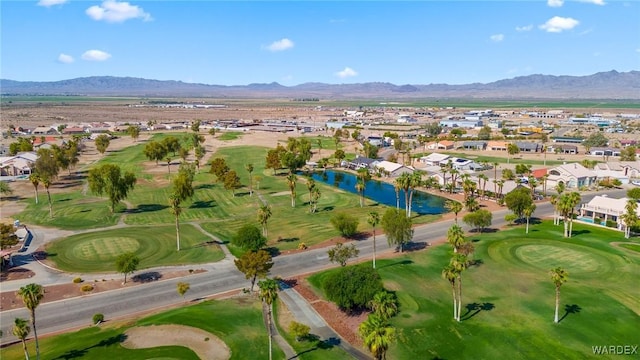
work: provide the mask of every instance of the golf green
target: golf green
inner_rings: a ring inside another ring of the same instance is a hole
[[[543,270],[547,270],[559,264],[573,273],[587,273],[592,272],[605,273],[610,271],[611,265],[608,260],[600,256],[591,249],[580,249],[579,247],[563,244],[562,247],[554,245],[534,244],[515,246],[514,252],[517,258],[521,261]]]
[[[115,260],[119,254],[130,252],[134,252],[139,249],[140,243],[135,239],[127,237],[100,237],[102,238],[91,239],[85,242],[79,244],[73,248],[73,255],[80,259],[90,261],[104,261]]]

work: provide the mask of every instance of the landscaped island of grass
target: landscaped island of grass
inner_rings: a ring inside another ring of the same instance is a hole
[[[584,359],[593,356],[593,346],[638,344],[637,328],[640,323],[640,289],[637,285],[637,276],[640,272],[640,254],[613,246],[611,242],[624,241],[621,233],[585,225],[574,224],[574,237],[568,239],[562,238],[562,228],[546,221],[533,227],[527,236],[521,227],[495,233],[470,236],[477,248],[473,257],[478,263],[463,273],[462,322],[456,322],[452,317],[453,305],[451,285],[440,274],[451,256],[450,245],[437,246],[424,251],[378,262],[378,270],[384,281],[385,288],[395,291],[400,301],[400,313],[391,321],[398,331],[397,344],[391,347],[387,357],[395,359],[430,358],[463,359]],[[558,324],[553,323],[555,288],[548,272],[559,265],[569,273],[568,281],[561,287],[560,320]],[[312,283],[319,284],[326,273],[320,273],[309,278]]]

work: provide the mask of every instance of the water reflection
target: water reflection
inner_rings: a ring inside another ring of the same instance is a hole
[[[355,187],[357,180],[354,174],[331,170],[327,170],[324,172],[320,171],[309,174],[314,180],[335,186],[341,189],[357,194]],[[446,199],[423,192],[417,191],[413,194],[412,205],[412,211],[421,214],[441,214],[447,211],[444,207]],[[396,207],[396,194],[393,185],[377,180],[373,179],[367,181],[364,193],[365,197],[386,205]],[[400,191],[399,195],[400,199],[399,204],[400,208],[404,209],[405,205],[404,192]]]

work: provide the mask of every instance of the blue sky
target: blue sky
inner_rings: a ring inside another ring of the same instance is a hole
[[[388,82],[399,85],[441,83],[455,84],[482,83],[532,74],[565,75],[588,75],[598,72],[640,70],[640,1],[597,0],[481,1],[318,1],[233,1],[91,1],[57,0],[13,1],[2,0],[0,4],[1,22],[0,77],[19,81],[53,81],[89,76],[125,76],[224,85],[278,82],[286,86],[310,82],[337,83]]]

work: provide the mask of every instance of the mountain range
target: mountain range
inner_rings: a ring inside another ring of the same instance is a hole
[[[601,72],[586,76],[529,75],[487,83],[476,83],[461,85],[435,84],[421,85],[399,85],[383,82],[375,82],[348,84],[305,83],[294,86],[285,86],[275,82],[233,86],[187,83],[180,81],[166,81],[129,77],[95,76],[48,82],[19,81],[0,79],[0,92],[3,96],[16,95],[69,95],[102,96],[169,97],[258,98],[315,98],[325,100],[356,99],[431,99],[435,98],[494,99],[514,100],[525,99],[573,100],[590,99],[615,99],[640,100],[640,71],[620,72],[613,70],[606,72]]]

